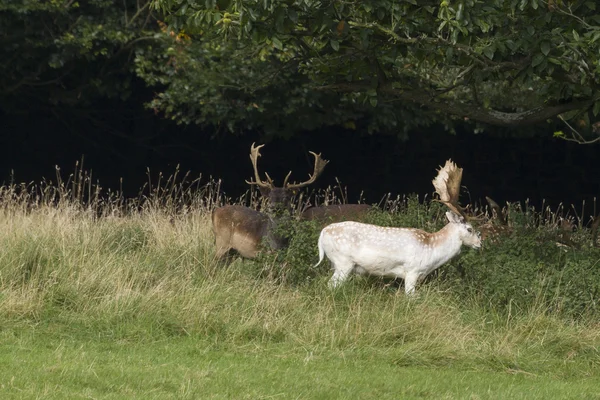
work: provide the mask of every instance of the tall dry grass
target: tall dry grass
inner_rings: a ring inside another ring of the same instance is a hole
[[[217,181],[204,184],[186,178],[184,187],[175,179],[166,180],[167,184],[151,185],[136,199],[125,199],[117,193],[109,196],[91,195],[95,190],[91,180],[80,174],[78,186],[69,181],[46,185],[8,186],[0,188],[0,322],[5,327],[52,325],[69,334],[90,336],[99,335],[129,340],[153,340],[170,336],[188,335],[231,346],[266,346],[278,343],[317,357],[322,352],[366,352],[402,365],[459,365],[476,368],[547,371],[558,368],[565,373],[596,373],[600,364],[600,327],[595,321],[567,321],[532,303],[530,308],[517,313],[493,312],[480,306],[476,300],[461,302],[433,286],[423,287],[416,299],[406,298],[402,292],[357,280],[334,293],[327,288],[325,278],[308,286],[296,287],[254,275],[248,261],[236,259],[229,264],[215,261],[209,211],[221,201]]]

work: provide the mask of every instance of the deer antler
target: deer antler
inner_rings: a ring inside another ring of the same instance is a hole
[[[291,171],[289,172],[284,181],[283,187],[287,189],[299,189],[313,183],[323,171],[325,167],[329,161],[321,158],[321,154],[317,154],[311,151],[310,153],[314,156],[315,160],[314,169],[313,174],[309,175],[309,180],[301,183],[288,184],[287,182],[291,174]]]
[[[257,160],[261,155],[259,151],[264,145],[255,146],[252,142],[251,149],[250,157],[253,167],[254,171],[255,181],[250,181],[246,180],[246,184],[247,183],[251,185],[256,185],[262,188],[266,188],[271,189],[274,187],[273,181],[267,173],[265,173],[268,181],[266,182],[261,180],[257,167]]]
[[[431,181],[440,198],[439,201],[446,205],[450,210],[466,219],[467,217],[462,208],[458,203],[461,182],[463,169],[458,167],[456,164],[449,159],[446,162],[444,167],[439,168],[437,176]]]
[[[487,202],[492,210],[492,218],[496,217],[500,224],[505,226],[508,225],[507,218],[502,209],[493,199],[487,196],[485,196]]]

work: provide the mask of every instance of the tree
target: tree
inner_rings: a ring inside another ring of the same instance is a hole
[[[366,121],[372,130],[405,128],[438,122],[451,126],[464,121],[511,128],[524,127],[556,120],[557,115],[586,134],[599,134],[600,126],[596,119],[600,108],[600,15],[595,1],[555,0],[426,1],[408,0],[323,1],[313,0],[253,0],[153,0],[153,7],[168,14],[169,29],[188,34],[188,45],[172,49],[171,64],[152,68],[147,61],[139,73],[151,83],[160,81],[165,89],[154,99],[153,106],[180,122],[214,123],[233,129],[262,127],[270,130],[295,123],[297,129],[334,124],[351,127]]]
[[[93,0],[84,1],[64,0],[41,1],[29,0],[0,0],[0,25],[3,31],[0,49],[1,58],[0,69],[0,106],[6,113],[17,113],[43,110],[51,112],[60,112],[62,108],[78,106],[82,111],[94,98],[125,98],[131,94],[131,85],[135,75],[132,61],[136,50],[144,41],[155,40],[162,34],[155,22],[149,1]]]

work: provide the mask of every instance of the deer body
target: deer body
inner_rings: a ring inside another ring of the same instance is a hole
[[[404,278],[406,294],[412,294],[417,283],[430,273],[460,253],[463,244],[478,249],[481,245],[480,235],[461,217],[451,212],[447,212],[448,224],[438,232],[430,233],[418,229],[404,228],[389,228],[349,221],[329,225],[322,230],[318,241],[319,265],[325,256],[331,261],[334,271],[329,283],[330,287],[336,287],[346,280],[353,273]]]
[[[214,209],[212,214],[213,232],[215,235],[216,257],[221,258],[231,249],[237,250],[243,257],[250,258],[256,257],[262,240],[266,238],[268,245],[273,249],[278,249],[286,247],[288,239],[274,234],[275,221],[266,214],[243,206],[235,205],[231,205]]]

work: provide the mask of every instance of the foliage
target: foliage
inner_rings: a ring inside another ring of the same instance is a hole
[[[194,122],[193,114],[203,115],[199,122],[209,120],[199,103],[190,103],[188,98],[177,100],[182,91],[176,81],[189,82],[188,91],[212,92],[217,105],[239,100],[238,107],[248,110],[253,121],[254,108],[265,111],[265,121],[274,113],[279,121],[281,113],[269,104],[276,104],[280,93],[289,96],[281,104],[288,114],[300,115],[312,106],[335,120],[352,127],[370,118],[370,130],[394,130],[439,121],[449,124],[463,120],[508,127],[517,127],[546,121],[560,115],[588,133],[598,130],[595,121],[599,111],[600,55],[600,17],[596,3],[591,1],[536,0],[452,1],[430,2],[378,0],[355,2],[299,0],[295,1],[233,1],[153,0],[153,7],[170,14],[168,21],[175,31],[182,29],[198,44],[185,49],[182,58],[207,63],[202,48],[210,47],[213,59],[208,68],[212,75],[225,71],[216,81],[196,77],[197,68],[177,72],[164,68],[159,72],[174,79],[153,104],[181,122]],[[213,118],[232,129],[241,128],[238,116],[208,111]],[[189,108],[185,116],[172,112],[177,107]],[[355,117],[342,113],[349,108],[359,111]],[[318,124],[327,125],[322,118]]]
[[[63,0],[41,1],[17,0],[0,0],[0,25],[3,31],[0,54],[3,61],[0,65],[0,106],[4,111],[16,113],[38,109],[60,115],[62,107],[76,107],[84,111],[96,98],[126,99],[131,93],[134,78],[132,58],[137,47],[146,41],[153,41],[162,34],[156,25],[149,1],[92,0],[86,1]]]
[[[280,234],[290,238],[288,248],[273,253],[265,249],[269,246],[263,246],[263,250],[256,259],[249,262],[253,270],[260,277],[295,286],[305,286],[314,283],[315,279],[323,277],[323,272],[321,268],[314,268],[317,253],[315,244],[318,240],[321,224],[314,221],[289,221],[287,225],[280,226],[276,231]]]
[[[95,111],[94,123],[101,123],[101,110],[91,110],[97,99],[127,99],[140,84],[139,77],[156,92],[148,106],[180,123],[197,124],[231,132],[258,130],[274,135],[286,135],[333,126],[370,132],[383,131],[402,135],[411,129],[440,123],[452,131],[457,124],[472,123],[477,132],[489,124],[512,128],[559,119],[550,129],[561,137],[573,137],[579,142],[592,143],[600,130],[596,117],[600,109],[598,101],[600,24],[597,5],[593,1],[534,0],[478,2],[473,0],[432,2],[373,0],[361,3],[300,1],[234,1],[150,0],[138,1],[94,0],[90,1],[56,0],[46,2],[0,0],[0,23],[3,29],[0,71],[0,105],[4,112],[19,113],[38,110],[59,118],[67,109],[89,119]],[[163,13],[169,13],[166,26],[163,22]]]
[[[146,50],[139,51],[136,58],[136,72],[147,84],[156,86],[157,94],[149,104],[156,112],[161,111],[169,118],[180,123],[212,126],[222,132],[244,132],[250,130],[261,130],[270,135],[289,136],[303,130],[313,130],[329,126],[341,126],[351,129],[367,128],[371,130],[397,124],[399,118],[405,117],[407,121],[411,121],[411,114],[404,111],[394,116],[395,108],[382,106],[374,114],[372,106],[351,98],[340,98],[336,93],[312,90],[310,80],[289,65],[293,60],[282,59],[278,51],[270,46],[259,50],[240,46],[237,42],[183,34],[167,37],[159,43],[149,44]]]
[[[600,294],[600,275],[597,267],[600,262],[600,249],[591,247],[570,248],[557,245],[557,235],[548,232],[543,227],[538,229],[518,227],[485,245],[484,250],[479,253],[468,252],[439,271],[439,277],[461,297],[476,297],[489,307],[495,309],[524,309],[537,306],[574,317],[590,314],[596,315],[600,310],[599,298]]]

